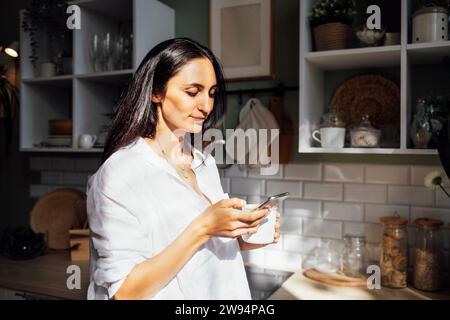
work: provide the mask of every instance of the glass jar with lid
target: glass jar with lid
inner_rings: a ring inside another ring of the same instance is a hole
[[[345,246],[342,255],[342,272],[346,275],[350,277],[365,277],[366,275],[369,257],[368,251],[366,247],[366,237],[362,235],[352,235],[348,234],[344,236],[344,242]]]
[[[414,260],[413,283],[415,288],[426,291],[438,291],[442,288],[443,272],[443,254],[442,235],[441,228],[444,222],[434,219],[420,218],[415,220],[415,224],[418,228],[416,238],[414,253]]]
[[[383,286],[393,288],[403,288],[407,287],[408,248],[407,225],[408,221],[400,216],[396,215],[394,216],[381,217],[381,221],[383,225],[383,236],[382,241],[380,262],[381,274],[381,281]]]
[[[373,127],[369,119],[369,115],[365,115],[362,119],[361,124],[357,127],[351,130],[350,135],[351,133],[351,146],[354,148],[375,148],[380,146],[381,131]]]

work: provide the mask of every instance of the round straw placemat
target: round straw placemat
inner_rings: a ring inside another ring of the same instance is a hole
[[[59,188],[41,197],[36,203],[31,212],[30,226],[36,232],[42,233],[46,235],[47,245],[49,249],[69,249],[69,229],[81,229],[85,223],[87,218],[86,207],[86,194],[78,190],[70,188]]]
[[[345,121],[347,128],[353,128],[360,125],[364,115],[368,115],[373,126],[377,128],[382,128],[388,126],[397,126],[400,122],[400,88],[396,83],[380,75],[363,75],[351,78],[340,85],[336,91],[331,103],[331,109],[338,114]]]

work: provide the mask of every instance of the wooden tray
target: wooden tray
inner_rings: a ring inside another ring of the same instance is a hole
[[[344,82],[336,91],[331,103],[331,110],[339,114],[348,128],[353,128],[359,126],[362,121],[362,117],[367,114],[373,126],[379,129],[386,127],[397,127],[400,123],[400,90],[398,85],[392,81],[380,75],[364,75],[354,77]]]
[[[367,287],[367,279],[362,277],[360,278],[355,278],[349,277],[341,273],[323,273],[315,269],[309,269],[303,272],[304,276],[312,280],[313,280],[330,285],[342,287]]]

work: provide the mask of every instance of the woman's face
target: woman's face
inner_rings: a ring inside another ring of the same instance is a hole
[[[201,132],[204,122],[212,111],[214,106],[214,98],[217,87],[217,82],[215,72],[212,63],[206,58],[198,58],[190,61],[181,68],[178,73],[169,80],[167,84],[167,88],[165,96],[161,99],[154,97],[153,101],[161,103],[163,120],[172,131],[179,130],[186,132],[195,133]]]

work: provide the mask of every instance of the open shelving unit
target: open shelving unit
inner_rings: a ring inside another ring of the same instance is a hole
[[[312,32],[309,24],[308,15],[316,0],[305,0],[300,2],[300,76],[299,149],[299,153],[334,154],[399,154],[422,155],[436,155],[438,151],[431,149],[414,149],[409,134],[415,104],[418,97],[438,92],[450,93],[450,78],[447,71],[442,67],[444,57],[450,57],[450,41],[413,44],[411,40],[411,25],[413,12],[417,9],[414,0],[401,0],[401,8],[397,14],[401,22],[401,45],[360,48],[352,48],[340,50],[315,52],[313,47]],[[327,112],[333,94],[338,85],[355,75],[369,73],[386,74],[390,79],[395,81],[400,87],[400,110],[399,141],[395,147],[377,148],[353,148],[333,149],[321,148],[312,138],[312,132],[319,128],[322,115]]]
[[[110,120],[105,114],[111,113],[122,91],[142,60],[149,50],[159,43],[175,36],[175,13],[173,9],[156,0],[80,0],[69,3],[78,5],[81,10],[81,29],[72,31],[72,46],[73,70],[71,74],[48,77],[37,77],[28,57],[31,51],[28,34],[21,30],[21,48],[23,59],[21,59],[21,78],[20,150],[28,152],[81,152],[90,153],[103,152],[101,148],[84,149],[78,148],[77,138],[81,134],[85,133],[98,135],[102,127],[108,124]],[[120,23],[127,23],[131,25],[132,35],[132,55],[129,69],[100,72],[95,72],[89,54],[91,33],[118,32]],[[46,139],[49,133],[48,121],[55,119],[72,119],[72,145],[66,148],[46,147],[39,147],[38,144]]]

